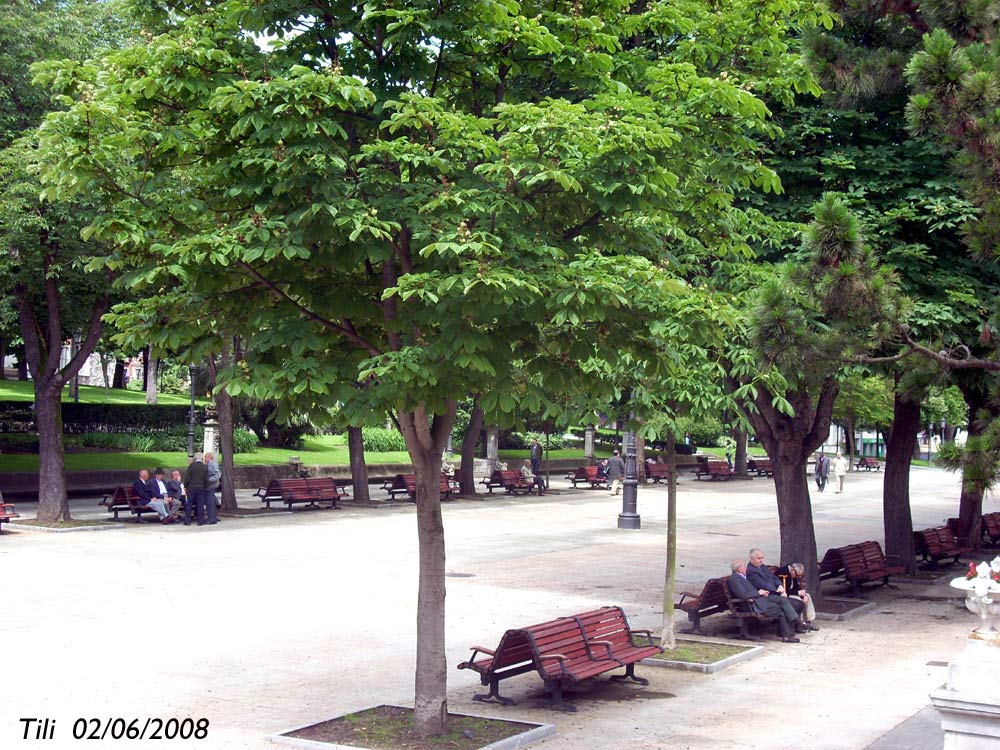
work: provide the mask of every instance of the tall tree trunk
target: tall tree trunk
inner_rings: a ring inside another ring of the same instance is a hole
[[[147,365],[144,371],[145,375],[145,402],[149,405],[156,405],[158,397],[158,383],[157,378],[160,359],[147,355]]]
[[[981,546],[981,538],[982,506],[984,491],[982,484],[975,482],[965,482],[964,470],[959,509],[960,527],[967,535],[969,543],[977,549]],[[960,382],[958,386],[962,394],[968,409],[968,437],[975,437],[981,435],[984,429],[983,410],[988,410],[992,417],[997,417],[996,408],[992,406],[991,401],[986,393],[976,385]]]
[[[677,561],[676,482],[677,467],[676,456],[676,439],[672,430],[667,433],[666,441],[667,453],[667,464],[669,468],[667,518],[667,550],[665,570],[663,609],[663,624],[661,632],[661,646],[672,650],[676,645],[674,631],[676,618],[674,605]]]
[[[235,490],[234,434],[234,408],[233,399],[224,388],[216,390],[218,383],[217,374],[218,370],[214,357],[210,356],[205,359],[214,395],[214,400],[219,433],[219,459],[222,475],[220,488],[222,511],[235,512],[238,508]],[[224,368],[229,367],[231,363],[230,339],[223,335],[220,365]],[[147,382],[147,387],[150,382],[155,383],[155,369],[157,360],[150,357],[152,376]]]
[[[475,396],[469,424],[463,437],[461,448],[461,462],[458,475],[460,491],[463,495],[476,495],[476,487],[474,473],[475,449],[481,434],[484,421],[484,413],[480,405],[479,396]]]
[[[358,502],[370,502],[369,481],[365,457],[363,439],[363,433],[361,428],[348,426],[347,431],[349,454],[349,459],[352,479],[353,499]]]
[[[416,496],[419,556],[417,619],[417,636],[414,713],[416,734],[423,736],[443,734],[447,727],[447,668],[445,648],[445,570],[446,558],[445,539],[440,499],[441,456],[454,423],[457,402],[449,401],[447,414],[435,415],[431,421],[422,406],[411,411],[401,408],[397,412],[400,429],[405,439],[416,477]]]
[[[35,396],[35,419],[39,442],[39,498],[36,516],[39,521],[50,522],[70,519],[64,471],[63,428],[61,410],[61,393],[66,383],[76,375],[97,344],[102,327],[101,318],[109,307],[110,299],[107,295],[95,301],[86,335],[75,355],[60,369],[62,347],[61,302],[58,274],[49,272],[54,263],[53,255],[44,256],[45,317],[46,327],[41,328],[27,289],[21,286],[15,287],[14,294],[25,352],[24,358],[31,370]]]
[[[112,381],[112,388],[119,389],[126,389],[125,374],[125,364],[124,360],[116,359]]]
[[[645,445],[645,441],[643,437],[636,435],[636,477],[640,484],[645,483],[646,479]]]
[[[8,351],[8,338],[0,336],[0,380],[6,380],[7,378],[5,366],[5,362]]]
[[[17,380],[22,381],[28,381],[28,364],[23,345],[18,353],[17,366]]]
[[[735,442],[735,471],[738,476],[743,477],[748,477],[748,472],[747,466],[748,460],[748,440],[747,431],[738,427],[734,427],[732,431],[732,436]]]
[[[806,468],[809,456],[825,442],[829,434],[833,407],[839,387],[830,377],[821,385],[815,404],[809,391],[798,391],[784,394],[792,407],[792,415],[779,412],[773,405],[771,392],[759,387],[754,402],[757,409],[746,413],[757,436],[772,461],[779,521],[780,545],[780,559],[782,563],[801,562],[805,569],[805,588],[811,593],[818,608],[823,605],[823,596],[818,577],[818,559]]]
[[[854,428],[854,421],[852,416],[848,416],[845,429],[848,465],[849,472],[854,465],[854,460],[855,454],[861,454],[856,443],[856,438]]]
[[[912,447],[920,428],[920,404],[918,400],[910,399],[898,390],[899,377],[897,373],[896,379],[897,389],[894,395],[894,417],[886,442],[887,448],[883,480],[883,517],[886,554],[899,556],[909,572],[916,572],[916,567],[911,510],[909,495],[909,478],[912,459]]]

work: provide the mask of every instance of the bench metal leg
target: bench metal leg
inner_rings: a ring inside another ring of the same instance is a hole
[[[635,664],[634,662],[627,665],[625,674],[612,676],[609,681],[617,681],[629,679],[639,684],[648,685],[649,683],[648,679],[637,677],[634,673]]]
[[[545,682],[546,689],[549,694],[549,707],[555,710],[567,712],[577,712],[576,706],[563,701],[562,694],[562,681],[554,680]]]
[[[473,696],[473,700],[480,702],[488,702],[495,700],[502,705],[517,705],[515,700],[501,696],[498,691],[499,684],[499,680],[491,680],[489,684],[489,693],[485,694],[480,693]]]

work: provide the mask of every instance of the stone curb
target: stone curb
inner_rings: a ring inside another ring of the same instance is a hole
[[[835,621],[844,621],[855,617],[876,607],[876,603],[869,601],[860,606],[846,612],[836,614],[832,613],[820,612],[816,612],[816,619]],[[845,597],[828,596],[824,599],[835,601],[856,602],[861,600]]]
[[[453,715],[513,722],[521,724],[532,725],[531,729],[479,748],[478,750],[515,750],[554,736],[556,732],[556,724],[539,724],[535,722],[481,716],[464,713],[456,713]],[[284,736],[289,733],[349,714],[377,707],[377,705],[365,708],[352,710],[336,716],[287,729],[266,737],[268,741],[289,746],[315,750],[364,750],[356,746],[331,743]],[[409,708],[388,704],[380,704],[401,708]]]
[[[109,522],[105,523],[80,526],[65,528],[54,528],[50,527],[33,525],[29,523],[13,522],[12,528],[41,532],[54,533],[66,533],[92,531],[100,531],[126,528],[124,523]]]
[[[745,651],[709,664],[686,662],[664,659],[648,658],[640,660],[642,664],[656,667],[677,669],[707,674],[712,674],[744,661],[755,658],[764,654],[766,650],[764,646],[740,646],[715,640],[707,640],[688,638],[676,638],[678,642],[682,641],[698,643],[708,643],[745,648]]]

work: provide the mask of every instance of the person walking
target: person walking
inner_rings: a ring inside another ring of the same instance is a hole
[[[839,450],[833,463],[833,471],[838,483],[838,489],[834,492],[838,494],[843,492],[844,482],[848,469],[848,462]]]
[[[815,481],[819,492],[824,492],[828,481],[830,466],[830,461],[821,450],[816,460],[815,467]]]
[[[613,456],[608,460],[607,471],[607,477],[609,484],[609,489],[612,495],[620,494],[622,490],[622,483],[625,473],[625,464],[620,455],[620,450],[615,450]]]
[[[218,506],[216,494],[221,484],[221,470],[212,452],[207,452],[203,455],[207,470],[206,504],[207,518],[207,523],[215,525],[218,521],[218,516],[217,514]]]

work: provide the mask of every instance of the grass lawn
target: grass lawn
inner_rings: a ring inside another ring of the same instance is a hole
[[[81,385],[79,390],[81,402],[94,403],[137,404],[145,404],[145,393],[141,391],[134,391]],[[33,383],[29,381],[0,380],[0,401],[21,401],[30,402],[34,401]],[[190,397],[186,395],[166,394],[162,393],[158,395],[158,404],[169,405],[186,405],[190,403]],[[63,391],[62,400],[66,402],[72,401],[68,385]],[[199,399],[196,403],[203,404],[208,403],[206,399]]]

